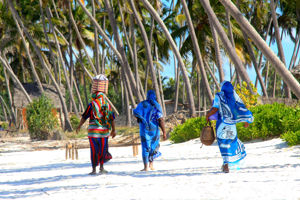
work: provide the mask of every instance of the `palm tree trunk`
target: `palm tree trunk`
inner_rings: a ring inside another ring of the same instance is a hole
[[[264,84],[262,76],[258,68],[258,64],[257,64],[255,56],[251,45],[245,32],[242,29],[243,36],[246,43],[246,46],[251,59],[253,64],[259,81],[262,89],[263,95],[264,96],[267,98],[268,98],[268,96],[266,88]]]
[[[298,52],[297,49],[299,50],[300,42],[299,44],[300,39],[299,41],[300,37],[300,33],[298,33],[296,37],[295,45],[294,48],[293,52],[289,66],[288,70],[289,69],[290,71],[292,67],[296,61],[297,55],[299,53],[295,53]]]
[[[12,97],[10,89],[9,77],[6,72],[6,71],[5,67],[3,70],[5,78],[7,92],[9,101],[9,105],[11,110],[10,109],[11,114],[8,115],[10,115],[10,119],[13,120],[14,124],[16,124],[16,117],[14,109]],[[9,114],[9,111],[7,107],[6,107],[7,109],[7,110]],[[7,62],[6,59],[5,61]],[[6,106],[6,103],[5,105]]]
[[[268,84],[269,68],[269,63],[267,60],[266,67],[266,71],[265,78],[265,82],[266,90],[268,87],[267,88]],[[268,91],[268,90],[267,89],[267,91]]]
[[[208,16],[209,20],[211,20],[223,43],[229,55],[235,66],[235,68],[238,74],[242,76],[243,80],[250,86],[251,81],[247,73],[247,72],[238,56],[237,55],[235,50],[227,36],[220,23],[212,9],[208,0],[201,0],[201,2]],[[249,89],[250,90],[252,94],[253,92],[251,87],[249,87]]]
[[[278,23],[277,16],[275,8],[274,0],[270,0],[270,6],[272,17],[274,28],[276,41],[278,49],[278,52],[281,60],[286,67],[286,62],[284,53],[282,45],[279,31],[279,27]],[[285,93],[288,98],[291,98],[291,94],[290,89],[284,82]]]
[[[129,89],[126,87],[126,84],[124,84],[125,88],[125,97],[126,113],[126,125],[129,127],[131,127],[131,114],[129,101],[128,94]]]
[[[55,2],[55,0],[52,0],[52,2],[56,15],[56,16],[59,20],[59,14],[58,16],[57,8]]]
[[[100,35],[102,36],[102,38],[108,45],[118,58],[121,63],[123,63],[123,59],[120,53],[115,47],[112,43],[110,38],[107,36],[105,32],[98,23],[97,21],[87,9],[82,3],[80,0],[77,0],[77,1],[82,8],[85,13],[86,13],[98,30]]]
[[[85,75],[83,75],[84,85],[83,84],[84,89],[85,101],[85,106],[87,107],[89,103],[88,99],[87,90],[87,86],[86,79]],[[81,56],[81,53],[80,54]]]
[[[207,60],[204,59],[204,65],[209,72],[211,77],[212,77],[213,80],[218,91],[221,90],[220,86],[214,74],[210,68],[210,66],[208,64]]]
[[[273,80],[274,78],[273,89],[272,97],[275,98],[276,96],[276,90],[277,78],[276,71],[274,71],[274,76]]]
[[[134,31],[134,24],[135,24],[133,15],[131,15],[130,18],[131,22],[130,26],[132,41],[133,45],[132,58],[135,71],[135,76],[137,88],[138,91],[140,87],[139,88],[139,83],[138,66],[137,49],[136,43],[136,39]],[[130,43],[127,45],[131,46]]]
[[[77,110],[76,104],[74,99],[73,90],[73,86],[72,88],[69,79],[67,71],[66,73],[66,68],[64,60],[62,54],[60,45],[57,38],[56,34],[54,30],[54,25],[53,27],[52,21],[49,15],[46,17],[48,17],[49,25],[53,33],[56,46],[56,48],[58,52],[58,57],[61,63],[63,70],[67,86],[68,89],[70,93],[70,97],[71,101],[74,106],[75,113],[79,118],[78,108]],[[73,78],[71,76],[71,82]],[[70,55],[71,61],[72,59]],[[72,70],[71,73],[73,73]]]
[[[157,22],[165,33],[167,39],[172,47],[173,51],[175,54],[179,63],[180,63],[181,70],[183,75],[184,81],[186,83],[186,87],[188,96],[190,110],[190,114],[192,117],[196,116],[194,100],[190,82],[187,71],[185,67],[179,51],[178,50],[174,41],[167,28],[156,11],[148,1],[149,0],[142,0],[142,1],[146,8],[151,14],[152,16]]]
[[[81,55],[78,57],[76,53],[72,54],[75,56],[76,60],[78,60],[82,68],[89,77],[91,79],[93,78],[89,71],[86,68],[83,63],[82,59],[82,55]],[[72,46],[66,39],[62,33],[55,27],[54,26],[54,30],[58,33],[59,33],[61,37],[64,41],[66,44],[67,45],[72,48]],[[70,58],[71,54],[69,51],[69,56]],[[77,51],[79,52],[80,55],[81,53],[81,51]]]
[[[211,30],[213,37],[215,49],[216,64],[218,68],[219,74],[219,79],[221,83],[225,80],[224,75],[224,71],[222,65],[222,60],[220,50],[219,43],[219,39],[215,29],[210,19],[209,21]]]
[[[138,101],[142,101],[143,100],[140,94],[137,90],[137,86],[135,83],[133,75],[129,66],[129,65],[125,52],[124,48],[123,43],[120,38],[118,28],[116,23],[115,16],[109,1],[107,0],[105,0],[106,9],[108,13],[111,24],[111,26],[113,30],[114,36],[117,46],[118,51],[121,53],[122,58],[123,62],[123,66],[125,67],[126,73],[127,74],[130,81],[131,86],[132,86]]]
[[[272,18],[270,18],[270,22],[269,20],[267,31],[265,33],[264,39],[266,42],[268,34],[270,30],[272,22]],[[261,69],[263,55],[261,51],[260,53],[258,65],[259,72]],[[255,87],[257,87],[258,82],[258,78],[256,76]],[[272,41],[272,35],[271,33],[270,42]],[[269,45],[270,47],[270,44]]]
[[[148,37],[144,27],[139,17],[133,1],[134,0],[129,0],[129,2],[133,11],[135,17],[138,25],[141,31],[142,36],[146,50],[147,60],[147,65],[149,65],[150,71],[151,72],[152,84],[156,94],[157,98],[159,104],[162,105],[162,101],[160,93],[156,75],[153,64],[153,58],[151,51],[151,46],[150,48]]]
[[[175,85],[176,83],[175,90],[175,98],[174,109],[174,113],[176,113],[178,109],[179,94],[180,82],[180,67],[178,62],[177,66],[177,70],[175,80]],[[182,36],[180,36],[179,47],[180,49],[182,46]],[[174,53],[173,52],[174,58],[174,63],[175,65],[176,66],[176,57]],[[175,68],[176,71],[176,67],[175,66]]]
[[[149,39],[150,44],[149,44],[151,48],[153,35],[154,25],[154,20],[152,16],[151,21],[150,40]],[[146,67],[145,82],[145,91],[147,91],[148,81],[149,66],[148,64]]]
[[[2,101],[1,102],[1,107],[3,111],[4,119],[3,117],[4,121],[8,122],[8,118],[6,110],[4,105]],[[2,120],[1,117],[0,120]]]
[[[164,115],[165,116],[167,116],[166,108],[164,99],[163,86],[160,74],[159,66],[158,65],[159,61],[158,54],[158,49],[156,45],[155,46],[155,55],[157,64],[156,65],[157,74],[158,78],[158,82],[160,91],[160,95],[162,102],[162,107]]]
[[[60,69],[57,69],[58,68],[55,57],[54,56],[50,41],[46,30],[46,26],[45,19],[42,7],[42,1],[40,1],[40,7],[42,18],[43,27],[44,33],[48,46],[50,54],[50,58],[54,66],[54,70],[55,80],[58,81],[60,76],[59,76],[58,72],[59,74],[60,73]],[[52,16],[51,9],[50,11],[49,7],[46,7],[46,13]],[[59,72],[57,71],[59,70]]]
[[[226,0],[219,0],[230,12],[240,26],[245,31],[249,38],[251,38],[256,45],[272,63],[277,71],[278,74],[282,77],[285,82],[299,99],[300,99],[300,85],[298,82],[281,61],[268,46],[266,43],[248,21],[242,14],[235,6],[233,3]]]
[[[0,99],[1,103],[5,118],[6,121],[8,121],[7,116],[7,114],[8,113],[10,117],[10,120],[12,120],[12,117],[10,113],[9,112],[8,106],[6,104],[2,96],[1,95],[0,93]],[[6,114],[6,110],[8,112]]]
[[[213,98],[213,94],[212,96],[211,90],[207,77],[203,62],[200,50],[198,43],[198,39],[197,39],[192,21],[189,11],[187,7],[186,0],[181,0],[183,8],[187,21],[191,37],[193,45],[197,60],[200,70],[202,78],[202,80],[207,91],[208,98],[212,104]]]
[[[28,57],[29,62],[33,75],[34,80],[37,82],[38,87],[40,91],[40,93],[43,93],[44,92],[41,82],[35,69],[35,68],[30,52],[29,47],[28,47],[25,39],[19,24],[16,20],[14,20],[17,27],[19,33],[22,39],[22,42],[26,52],[27,57]]]
[[[100,68],[99,53],[99,47],[98,36],[98,32],[96,27],[94,27],[94,52],[95,62],[97,74],[101,73],[100,72]],[[96,15],[95,3],[94,0],[90,1],[92,2],[92,12],[94,18]]]
[[[72,127],[70,122],[68,114],[67,107],[60,89],[57,83],[50,70],[46,64],[42,56],[41,51],[36,45],[34,41],[27,30],[25,26],[24,26],[15,9],[12,2],[8,0],[8,4],[11,11],[15,20],[17,20],[19,24],[22,28],[31,45],[32,45],[44,69],[46,69],[46,70],[52,81],[56,89],[58,94],[61,101],[62,106],[64,114],[65,120],[65,129],[69,131],[72,131]]]
[[[10,75],[13,79],[14,83],[19,86],[21,90],[25,96],[28,102],[31,103],[32,101],[30,97],[20,81],[19,80],[18,78],[14,73],[12,69],[3,57],[3,55],[0,55],[0,60],[2,63],[4,67],[8,71]]]
[[[200,78],[200,74],[197,70],[197,93],[198,107],[198,111],[202,110],[201,109],[201,88],[200,90],[201,87],[200,82],[201,84],[200,80],[201,82]],[[198,116],[200,116],[200,111],[199,114]]]
[[[94,74],[97,74],[96,68],[95,67],[86,49],[86,46],[82,38],[75,21],[72,13],[72,6],[69,0],[68,2],[69,10],[69,14],[70,20],[74,28],[78,39],[80,43],[81,47],[84,51],[86,56],[88,59],[88,61],[92,69]]]

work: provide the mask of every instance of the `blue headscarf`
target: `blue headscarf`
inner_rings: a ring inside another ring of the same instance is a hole
[[[155,93],[153,90],[149,90],[147,93],[147,99],[138,104],[137,108],[133,110],[134,115],[141,120],[141,121],[145,126],[146,129],[151,130],[155,128],[158,124],[157,119],[163,116],[162,111],[162,109],[158,102],[157,102]]]
[[[161,107],[157,101],[156,95],[154,91],[153,90],[149,90],[147,93],[147,98],[146,102],[147,101],[152,105],[156,107],[161,113],[162,111]]]
[[[234,124],[240,122],[245,122],[252,123],[253,121],[253,116],[251,112],[246,107],[240,98],[234,90],[234,88],[232,84],[228,81],[224,81],[221,85],[221,92],[217,93],[217,94],[220,98],[220,102],[221,106],[220,111],[221,117],[224,122],[230,124]]]

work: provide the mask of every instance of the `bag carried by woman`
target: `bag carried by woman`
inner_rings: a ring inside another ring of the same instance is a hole
[[[212,126],[210,121],[206,123],[206,126],[204,126],[201,132],[200,139],[202,144],[209,146],[210,145],[214,142],[215,138],[214,128]]]

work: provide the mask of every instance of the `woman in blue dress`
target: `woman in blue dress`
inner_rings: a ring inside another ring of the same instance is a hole
[[[237,134],[236,123],[240,122],[244,122],[244,126],[246,129],[249,125],[249,123],[252,123],[254,119],[252,113],[247,109],[242,101],[235,91],[232,85],[229,81],[224,81],[221,85],[221,92],[216,94],[213,102],[212,109],[208,112],[206,116],[206,120],[209,121],[212,116],[217,114],[216,132],[216,136],[218,144],[223,160],[222,171],[228,174],[229,170],[229,166],[227,165],[232,165],[236,164],[243,159],[246,155],[245,148],[242,142],[237,138]]]
[[[140,130],[140,134],[142,149],[142,153],[144,168],[142,171],[148,171],[148,163],[150,169],[154,171],[153,165],[153,160],[158,157],[162,154],[159,152],[159,145],[160,135],[159,126],[162,130],[163,134],[163,138],[166,139],[166,134],[164,125],[163,114],[161,107],[156,100],[156,96],[153,90],[149,90],[147,94],[147,99],[138,104],[136,108],[133,112],[138,121]]]

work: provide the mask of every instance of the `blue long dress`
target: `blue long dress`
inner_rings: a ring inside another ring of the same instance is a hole
[[[245,122],[252,123],[254,119],[252,113],[247,109],[242,101],[236,93],[233,88],[232,83],[226,81],[221,84],[221,92],[217,93],[214,100],[212,107],[218,108],[218,117],[216,125],[216,135],[218,144],[223,160],[223,164],[236,164],[240,161],[246,156],[246,152],[243,143],[239,140],[236,127],[236,123],[241,122]]]
[[[133,110],[133,114],[138,118],[139,124],[140,134],[142,149],[142,155],[144,164],[148,164],[146,163],[151,162],[156,158],[158,157],[162,154],[159,151],[159,144],[160,136],[159,123],[158,119],[162,117],[163,117],[163,115],[161,107],[156,100],[156,96],[154,92],[155,91],[149,90],[147,94],[147,100],[143,101]]]

